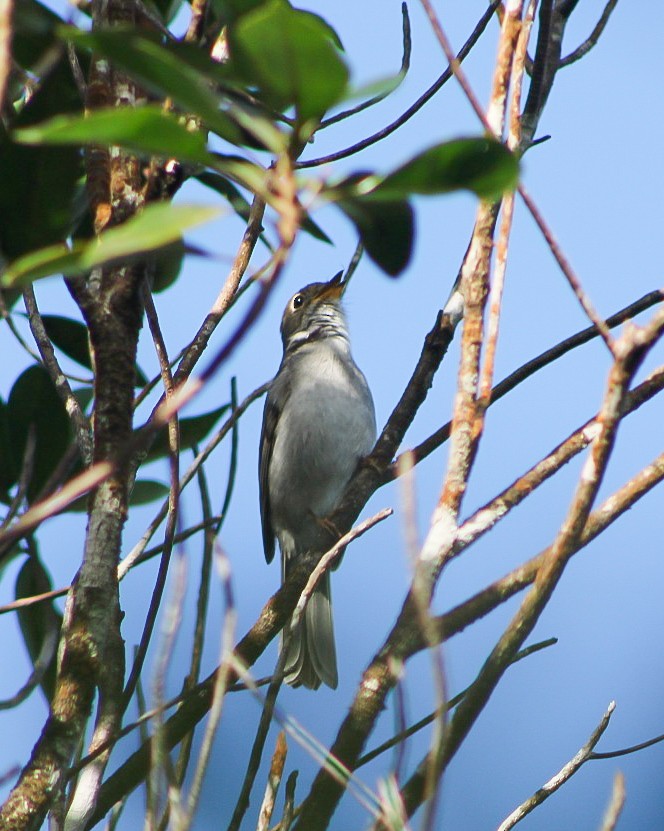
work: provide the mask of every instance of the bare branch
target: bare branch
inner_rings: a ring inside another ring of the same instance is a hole
[[[136,684],[144,663],[157,619],[157,614],[164,592],[177,524],[180,491],[179,480],[179,426],[177,412],[173,412],[168,421],[168,450],[170,485],[162,555],[149,606],[145,619],[144,628],[124,690],[122,704],[125,711],[133,696]],[[159,364],[166,400],[170,400],[175,392],[174,382],[167,351],[156,309],[147,280],[143,280],[142,293],[145,311]]]
[[[616,344],[616,360],[611,370],[603,403],[598,419],[598,429],[578,481],[576,491],[557,537],[539,568],[532,588],[523,601],[520,608],[488,657],[472,689],[460,704],[450,722],[442,752],[445,764],[452,758],[488,700],[511,660],[532,630],[558,583],[569,560],[579,549],[588,526],[591,506],[603,477],[615,439],[616,431],[622,415],[622,405],[629,383],[645,355],[659,337],[664,326],[664,310],[661,310],[648,325],[642,328],[632,327]],[[427,759],[420,766],[404,789],[404,797],[410,815],[426,796],[424,792]]]
[[[594,748],[609,725],[610,719],[615,709],[615,702],[611,702],[600,722],[584,745],[566,765],[540,788],[528,799],[516,808],[498,827],[498,831],[508,831],[569,780],[589,759]]]
[[[395,83],[386,91],[360,103],[354,107],[347,109],[321,121],[318,129],[320,130],[333,125],[373,106],[383,100],[397,89],[409,71],[412,47],[410,19],[406,2],[402,2],[402,30],[403,46],[401,66],[395,77]]]
[[[521,183],[518,188],[519,193],[539,228],[555,259],[587,316],[599,332],[611,353],[614,353],[615,344],[608,328],[596,311],[569,262],[544,218],[523,185]]]
[[[490,404],[493,404],[532,375],[554,362],[565,354],[597,337],[599,333],[595,326],[590,326],[554,346],[527,362],[496,385],[492,390]],[[656,289],[607,319],[605,324],[612,329],[641,312],[664,300],[664,292]],[[408,453],[413,453],[416,462],[421,461],[449,438],[451,422],[449,422]],[[401,457],[398,457],[386,473],[384,481],[389,481],[397,475]]]
[[[648,740],[629,747],[613,751],[599,752],[595,752],[591,755],[592,760],[603,760],[631,754],[642,750],[660,743],[664,741],[664,734],[663,734]]]
[[[278,734],[274,753],[272,759],[264,796],[259,813],[259,818],[257,826],[257,831],[268,831],[269,825],[273,814],[276,797],[283,773],[288,749],[284,730]]]
[[[28,286],[23,292],[23,296],[30,327],[41,357],[56,390],[63,403],[72,424],[78,448],[83,461],[86,466],[92,463],[92,438],[90,424],[72,390],[66,377],[62,371],[57,360],[53,346],[44,326],[36,301],[35,295],[32,286]]]
[[[605,813],[600,831],[614,831],[625,803],[626,793],[624,775],[618,770],[614,777],[612,792],[610,801]]]
[[[296,166],[300,169],[315,167],[335,162],[355,154],[377,143],[397,130],[418,112],[453,76],[453,72],[448,68],[439,77],[404,113],[384,128],[347,148],[325,156],[309,160],[299,161]],[[484,32],[496,9],[500,4],[500,0],[491,0],[490,4],[457,56],[459,63],[463,62]]]
[[[617,5],[618,0],[608,0],[598,22],[587,39],[568,55],[560,60],[559,67],[563,68],[579,60],[587,54],[598,42],[604,30],[613,11]]]

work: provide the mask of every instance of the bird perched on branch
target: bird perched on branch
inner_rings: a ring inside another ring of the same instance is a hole
[[[326,283],[311,283],[292,296],[284,311],[281,324],[283,358],[266,398],[260,444],[259,474],[261,515],[264,550],[268,563],[274,558],[276,536],[281,552],[283,581],[300,556],[313,550],[321,522],[334,510],[359,462],[372,449],[376,434],[374,404],[366,379],[353,360],[346,321],[340,302],[345,286],[340,273]],[[285,679],[289,684],[317,689],[322,683],[336,689],[338,677],[330,594],[330,575],[326,572],[311,597],[299,624],[289,643],[285,668]]]

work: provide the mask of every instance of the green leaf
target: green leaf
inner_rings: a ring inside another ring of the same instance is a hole
[[[97,110],[87,115],[59,116],[31,127],[14,131],[16,140],[25,144],[74,145],[118,145],[140,152],[168,157],[174,157],[182,161],[208,166],[215,163],[215,157],[207,151],[203,134],[198,131],[190,131],[180,119],[157,105],[146,105],[134,108],[114,108]]]
[[[47,700],[51,702],[55,688],[56,665],[58,639],[62,624],[62,618],[52,601],[44,601],[18,609],[18,619],[25,644],[33,664],[47,664],[40,684]],[[51,591],[53,587],[50,576],[40,561],[33,556],[26,560],[17,577],[15,592],[16,600]]]
[[[317,119],[342,98],[347,86],[349,74],[333,36],[333,30],[317,15],[294,9],[282,0],[271,0],[241,17],[228,31],[231,71],[235,71],[249,84],[257,87],[271,105],[279,109],[289,106],[295,106],[299,122]]]
[[[163,500],[169,493],[169,487],[162,482],[154,480],[136,480],[130,496],[130,504],[134,506],[148,504],[158,500]]]
[[[365,198],[346,198],[337,203],[340,209],[349,217],[356,227],[367,252],[377,265],[390,276],[396,276],[404,270],[409,263],[412,252],[414,233],[414,220],[412,208],[406,200],[394,201],[375,201]]]
[[[150,204],[138,215],[119,226],[110,229],[100,234],[99,238],[87,241],[77,241],[69,248],[62,244],[34,251],[10,263],[0,280],[2,286],[20,286],[55,273],[60,273],[66,276],[88,271],[93,268],[114,262],[121,262],[129,258],[155,250],[179,239],[185,230],[207,222],[220,214],[219,209],[207,206],[175,205],[168,203]]]
[[[195,177],[198,181],[223,196],[229,203],[233,209],[244,221],[248,221],[250,212],[250,204],[234,184],[225,177],[215,172],[205,171]],[[332,240],[325,232],[309,215],[305,215],[301,223],[301,229],[320,241],[332,244]],[[269,243],[265,237],[260,235],[264,242],[270,247]]]
[[[83,145],[116,144],[138,152],[177,158],[181,161],[212,167],[237,181],[251,190],[262,195],[269,201],[270,195],[265,186],[265,171],[259,166],[240,158],[208,152],[202,134],[196,131],[190,132],[176,116],[163,112],[158,106],[146,105],[142,107],[119,109],[102,109],[88,115],[59,116],[31,127],[15,132],[16,139],[26,144],[49,145]]]
[[[235,145],[241,142],[241,133],[233,120],[220,110],[220,101],[210,88],[206,78],[152,38],[137,33],[133,27],[116,27],[112,30],[99,29],[94,32],[85,32],[70,27],[62,29],[62,36],[80,46],[84,46],[111,59],[119,67],[125,70],[150,91],[171,97],[175,103],[190,113],[200,116],[213,131]]]
[[[123,69],[150,91],[161,97],[170,97],[174,103],[188,113],[199,117],[210,130],[234,145],[246,143],[246,131],[273,152],[279,153],[286,147],[286,139],[268,119],[243,109],[228,98],[215,93],[210,81],[229,81],[227,69],[190,44],[160,44],[154,36],[146,35],[128,27],[113,27],[113,29],[99,29],[91,33],[71,28],[63,28],[61,36],[111,59],[116,66]]]
[[[301,229],[319,241],[329,244],[333,244],[332,240],[326,233],[309,215],[305,215],[301,222]]]
[[[8,492],[16,480],[16,471],[11,446],[11,439],[9,429],[8,405],[0,398],[0,500],[6,504],[10,502]]]
[[[17,481],[24,463],[29,434],[35,437],[31,462],[32,471],[27,490],[28,501],[32,502],[55,469],[68,447],[70,439],[70,426],[68,416],[47,372],[39,363],[30,367],[19,376],[10,391],[7,414],[11,451],[11,476]]]
[[[71,233],[73,222],[72,204],[82,170],[82,157],[76,148],[23,147],[15,144],[0,125],[0,169],[2,173],[2,186],[0,190],[0,251],[6,260],[11,260],[31,250],[52,244],[67,237]],[[16,125],[25,127],[52,115],[70,111],[81,104],[65,55],[55,66],[17,117]]]
[[[504,191],[514,188],[518,184],[519,166],[517,158],[501,143],[489,138],[470,138],[447,142],[428,149],[385,177],[371,192],[371,198],[392,199],[414,194],[429,195],[449,192],[461,189],[469,189],[483,199],[498,199]]]
[[[219,17],[221,22],[225,25],[235,22],[238,18],[259,6],[264,4],[267,0],[211,0],[211,7]]]
[[[132,489],[129,500],[131,506],[136,506],[148,504],[158,500],[162,500],[169,494],[169,487],[163,483],[155,480],[136,480]],[[75,500],[68,506],[67,511],[75,513],[87,513],[88,507],[88,494]]]
[[[46,332],[54,345],[70,358],[91,371],[92,367],[88,339],[87,327],[79,321],[56,315],[43,315],[42,318]]]
[[[180,433],[180,444],[181,450],[202,442],[218,421],[230,408],[230,403],[219,408],[207,413],[189,418],[180,419],[179,423]],[[157,434],[147,457],[148,461],[166,457],[169,451],[167,427]]]
[[[87,410],[94,397],[94,391],[91,385],[74,389],[73,393],[79,404],[83,413]]]
[[[194,177],[202,184],[211,189],[225,198],[233,209],[244,221],[248,221],[250,212],[250,204],[234,184],[225,177],[214,171],[205,171]]]
[[[39,62],[45,51],[51,47],[56,41],[56,27],[62,23],[62,19],[49,9],[35,0],[21,0],[14,5],[13,12],[13,29],[12,50],[13,56],[17,63],[24,68],[29,69]]]
[[[166,289],[176,281],[180,273],[186,251],[186,247],[184,242],[181,238],[161,249],[155,254],[154,274],[153,291],[160,292]]]

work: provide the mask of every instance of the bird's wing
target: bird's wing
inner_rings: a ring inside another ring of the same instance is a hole
[[[264,409],[260,441],[259,470],[259,483],[260,507],[264,554],[268,563],[272,561],[275,551],[275,536],[272,526],[268,483],[269,469],[276,429],[280,414],[280,410],[275,401],[275,397],[270,389],[268,394]]]

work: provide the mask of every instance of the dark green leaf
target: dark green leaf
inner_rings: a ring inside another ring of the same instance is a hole
[[[34,436],[34,451],[31,458],[32,472],[27,490],[28,500],[32,501],[51,475],[68,447],[70,439],[70,429],[69,420],[63,405],[47,372],[40,364],[29,367],[19,376],[10,392],[7,412],[11,451],[11,476],[17,480],[25,460],[29,434]]]
[[[186,250],[184,240],[180,239],[161,249],[155,255],[154,274],[153,291],[158,292],[163,291],[175,282],[180,274]]]
[[[250,205],[237,187],[225,177],[213,171],[205,171],[194,178],[224,197],[229,203],[233,209],[244,221],[248,221],[250,212]],[[319,240],[332,245],[332,241],[328,236],[310,216],[306,215],[301,224],[302,230]],[[262,236],[263,241],[270,247],[266,239]]]
[[[0,190],[0,250],[5,259],[11,260],[31,250],[52,244],[67,237],[73,227],[72,203],[82,169],[82,157],[76,148],[27,147],[15,145],[0,126],[0,169],[2,173],[2,186]],[[65,55],[46,77],[33,97],[20,113],[15,122],[15,126],[24,127],[43,120],[56,113],[66,113],[81,105]]]
[[[52,343],[71,359],[88,369],[92,369],[88,339],[87,327],[79,321],[56,315],[43,315],[42,319],[47,333]]]
[[[377,265],[391,276],[396,276],[406,268],[411,257],[414,233],[414,220],[412,208],[406,200],[396,201],[375,201],[364,198],[347,198],[336,203],[355,225],[367,252]]]
[[[519,165],[516,157],[502,144],[492,139],[484,138],[470,138],[443,143],[423,152],[384,178],[376,188],[371,191],[371,198],[392,199],[417,194],[428,195],[448,192],[460,189],[468,189],[485,199],[499,198],[503,192],[515,187],[518,181]]]
[[[161,482],[153,480],[136,480],[130,496],[130,505],[135,506],[148,504],[157,500],[162,500],[169,494],[169,487]],[[86,495],[75,500],[68,506],[67,511],[77,513],[86,513],[88,509],[88,496]]]
[[[191,13],[185,0],[151,0],[160,13],[163,22],[167,25],[171,24],[179,12],[183,9],[187,9],[187,13],[191,15]]]
[[[305,215],[301,223],[301,229],[316,239],[327,244],[332,244],[332,240],[325,232],[309,215]]]
[[[180,443],[181,449],[189,448],[201,442],[213,428],[219,419],[231,408],[228,404],[210,412],[189,418],[180,419],[179,425],[180,429]],[[165,428],[157,434],[146,459],[150,461],[168,456],[168,438],[167,429]]]
[[[136,367],[136,373],[135,386],[140,389],[146,386],[150,382],[146,375],[137,364]]]
[[[202,184],[218,193],[226,199],[234,210],[244,221],[248,221],[250,210],[250,204],[235,185],[225,177],[213,171],[205,171],[195,177]]]
[[[13,29],[12,50],[13,56],[19,65],[26,69],[30,69],[40,61],[45,51],[51,47],[56,41],[56,27],[62,23],[61,18],[36,0],[20,0],[15,5],[13,11]]]
[[[205,140],[201,132],[188,130],[182,120],[156,105],[145,105],[134,108],[113,108],[97,110],[87,115],[59,116],[31,127],[15,131],[17,141],[27,144],[74,145],[118,145],[144,153],[177,158],[181,161],[207,165],[214,164],[215,157],[207,151]]]
[[[208,221],[220,214],[219,209],[207,206],[185,205],[176,205],[169,203],[156,203],[147,206],[140,214],[120,225],[103,232],[98,238],[86,242],[76,241],[69,250],[62,244],[34,251],[10,263],[0,280],[1,286],[19,286],[59,272],[65,276],[82,273],[101,265],[123,261],[131,257],[152,251],[179,239],[184,231]]]
[[[55,685],[57,646],[63,618],[56,609],[52,601],[43,601],[18,609],[19,623],[24,640],[33,665],[46,665],[41,680],[41,687],[48,701],[52,701]],[[38,559],[31,557],[26,560],[17,577],[15,593],[16,599],[42,594],[52,590],[52,582],[45,568]]]
[[[249,84],[258,88],[272,106],[278,109],[289,106],[295,106],[299,121],[318,120],[326,111],[343,97],[348,81],[349,73],[332,36],[330,27],[317,15],[294,9],[282,0],[271,0],[241,17],[234,26],[229,27],[230,68]]]
[[[25,129],[15,131],[15,139],[26,144],[45,145],[82,145],[117,144],[138,152],[178,158],[179,160],[212,167],[224,173],[269,200],[270,195],[265,186],[265,173],[262,168],[241,158],[207,152],[202,134],[197,131],[190,133],[175,115],[164,113],[158,106],[146,105],[138,108],[112,109],[102,109],[88,115],[58,116]]]
[[[73,393],[84,413],[88,408],[94,397],[94,391],[92,386],[86,386],[80,388],[74,389]]]
[[[155,38],[130,28],[115,27],[111,30],[99,29],[92,33],[84,32],[72,28],[63,30],[63,36],[112,59],[115,65],[125,70],[144,86],[158,96],[171,98],[175,104],[188,113],[199,117],[208,128],[227,141],[236,145],[245,143],[245,130],[269,149],[278,152],[285,147],[285,138],[267,119],[239,107],[213,90],[211,80],[228,76],[228,70],[189,44],[159,44]]]
[[[264,4],[268,0],[212,0],[211,5],[214,11],[219,17],[225,26],[226,25],[233,23],[243,15]]]
[[[11,439],[9,429],[8,411],[7,404],[0,398],[0,500],[6,504],[9,502],[8,490],[16,483],[16,470],[11,449]]]
[[[155,480],[136,480],[130,496],[130,504],[134,506],[148,504],[157,500],[162,500],[169,494],[169,487],[163,483]]]

